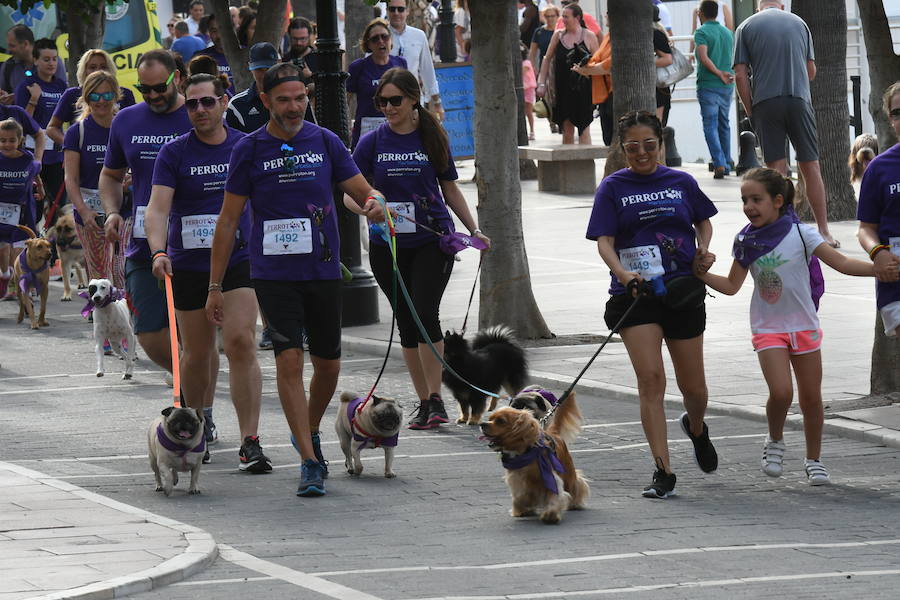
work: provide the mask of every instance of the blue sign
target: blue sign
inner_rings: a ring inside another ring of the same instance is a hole
[[[473,128],[474,118],[474,87],[473,72],[471,63],[441,63],[435,65],[436,74],[439,85],[442,103],[445,113],[443,125],[448,134],[451,152],[454,159],[473,158],[475,154]]]

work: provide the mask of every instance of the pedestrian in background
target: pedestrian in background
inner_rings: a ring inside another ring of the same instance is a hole
[[[697,70],[697,97],[700,107],[705,139],[712,159],[715,179],[722,179],[732,168],[730,133],[730,114],[732,99],[734,92],[733,51],[733,34],[716,19],[719,8],[716,0],[704,0],[699,6],[699,17],[702,25],[694,33],[695,53],[698,65]]]
[[[535,140],[535,121],[533,109],[536,98],[536,76],[534,67],[527,57],[528,53],[525,46],[521,44],[523,86],[524,104],[524,108],[529,128],[528,140]]]
[[[443,120],[444,112],[441,101],[439,88],[428,42],[425,32],[407,24],[408,9],[406,0],[388,0],[388,13],[390,29],[392,36],[391,54],[405,58],[408,70],[418,79],[423,90],[423,95],[420,102],[435,114],[439,120]]]
[[[597,108],[597,115],[600,120],[604,145],[609,146],[615,129],[613,114],[613,85],[611,77],[612,58],[611,35],[607,34],[602,40],[598,49],[591,57],[587,64],[583,66],[576,65],[573,69],[578,73],[591,78],[591,99]]]

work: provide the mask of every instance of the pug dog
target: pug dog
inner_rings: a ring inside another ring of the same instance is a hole
[[[351,392],[343,392],[340,397],[341,405],[335,425],[335,429],[345,457],[345,467],[350,475],[360,475],[363,470],[360,455],[362,449],[383,447],[385,455],[385,465],[384,474],[386,478],[392,478],[396,476],[392,469],[394,451],[397,444],[403,416],[403,409],[395,399],[372,396],[367,403]]]
[[[161,411],[161,415],[152,422],[148,431],[149,462],[156,479],[156,491],[163,491],[167,497],[171,495],[174,487],[178,482],[178,472],[191,471],[191,479],[188,491],[190,495],[201,494],[198,485],[201,465],[206,447],[204,432],[204,417],[201,409],[182,408],[170,406]]]

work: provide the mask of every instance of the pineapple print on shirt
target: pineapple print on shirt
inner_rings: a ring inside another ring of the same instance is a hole
[[[787,260],[783,260],[781,255],[773,251],[768,254],[756,260],[756,264],[761,270],[757,277],[757,288],[760,296],[767,304],[776,304],[781,297],[783,289],[783,281],[776,271],[778,267],[788,262]]]

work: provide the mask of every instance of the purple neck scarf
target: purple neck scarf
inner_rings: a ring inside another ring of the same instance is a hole
[[[537,443],[529,449],[526,453],[512,457],[501,453],[501,462],[506,470],[515,470],[525,467],[536,461],[545,487],[554,494],[559,494],[557,483],[554,475],[554,471],[561,474],[565,474],[565,469],[554,451],[547,445],[545,437],[542,433]]]
[[[387,438],[380,438],[373,436],[364,431],[357,433],[358,424],[356,422],[356,410],[364,401],[358,397],[348,403],[347,410],[347,414],[351,429],[351,431],[354,441],[361,442],[357,450],[361,450],[367,447],[377,448],[379,446],[396,447],[398,443],[399,432]]]
[[[159,424],[156,431],[157,435],[157,439],[161,446],[168,450],[177,454],[180,458],[184,458],[187,453],[190,452],[196,453],[205,452],[206,445],[205,440],[205,436],[201,436],[201,440],[197,446],[190,448],[176,444],[165,435],[162,424]]]
[[[551,406],[556,406],[559,402],[556,396],[552,393],[542,388],[535,389],[529,389],[523,390],[520,394],[524,392],[532,392],[537,393],[543,397]]]
[[[48,269],[49,265],[49,261],[45,262],[41,268],[34,270],[29,267],[26,260],[26,256],[27,250],[20,253],[19,262],[22,270],[22,274],[19,279],[19,288],[23,294],[27,294],[29,289],[33,287],[39,295],[42,291],[42,286],[38,274]]]
[[[103,299],[100,303],[95,304],[88,292],[79,292],[78,295],[88,301],[81,311],[81,315],[86,318],[92,313],[95,308],[103,308],[115,302],[124,298],[124,293],[116,287],[112,287],[108,296]]]

